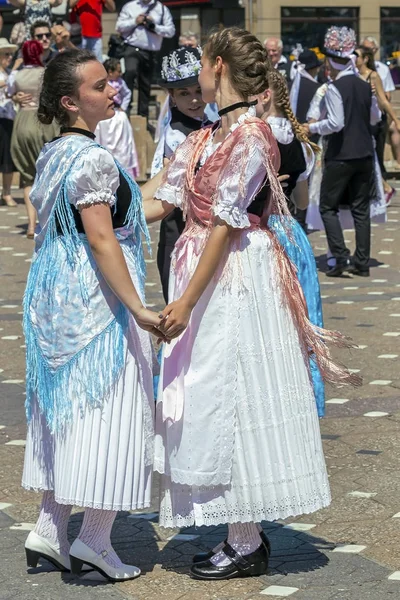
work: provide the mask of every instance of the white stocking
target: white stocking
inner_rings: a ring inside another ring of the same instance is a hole
[[[228,525],[228,537],[227,541],[233,549],[237,551],[240,555],[245,556],[255,551],[261,544],[261,540],[258,526],[254,523],[238,523]],[[211,562],[217,566],[227,566],[232,563],[228,557],[221,550],[214,555],[211,559]]]
[[[111,545],[111,539],[110,539],[112,527],[117,513],[116,511],[103,510],[86,508],[80,532],[78,538],[95,552],[100,555],[100,553],[107,564],[115,568],[121,568],[123,564]]]
[[[72,507],[71,505],[66,505],[58,504],[55,500],[53,491],[45,491],[43,494],[39,517],[34,530],[36,534],[44,538],[60,551],[61,555],[68,557],[70,546],[67,535],[68,523]]]

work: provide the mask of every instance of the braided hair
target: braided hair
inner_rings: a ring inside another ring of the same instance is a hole
[[[216,63],[217,56],[221,57],[228,67],[230,82],[237,93],[245,100],[250,96],[262,93],[265,89],[269,71],[272,67],[266,50],[259,40],[251,33],[237,27],[230,27],[218,31],[210,35],[204,48],[204,53],[212,65]]]
[[[297,140],[308,145],[307,152],[310,146],[315,154],[321,150],[318,145],[310,141],[293,112],[290,103],[290,99],[285,77],[277,70],[274,69],[268,73],[269,88],[273,91],[273,101],[276,109],[280,110],[290,122],[294,133]]]

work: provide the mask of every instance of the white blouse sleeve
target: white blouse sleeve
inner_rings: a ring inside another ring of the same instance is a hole
[[[241,139],[233,148],[231,155],[222,171],[218,182],[216,196],[213,209],[214,214],[232,227],[242,229],[250,226],[247,209],[260,189],[266,177],[266,170],[264,158],[266,149],[258,137],[248,136]]]
[[[116,201],[115,195],[120,183],[118,169],[112,156],[108,151],[95,145],[81,156],[73,167],[68,178],[67,189],[69,202],[74,205],[78,210],[96,204],[108,204],[110,207],[114,205]]]
[[[307,180],[310,176],[315,164],[315,154],[310,145],[302,142],[302,147],[304,156],[306,163],[306,169],[299,177],[297,181],[299,182],[302,181]]]
[[[177,207],[182,208],[184,193],[184,188],[189,156],[188,144],[190,143],[187,138],[176,150],[167,169],[166,173],[160,186],[156,191],[155,196],[158,200],[165,201]]]

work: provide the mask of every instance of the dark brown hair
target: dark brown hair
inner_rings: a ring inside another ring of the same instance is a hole
[[[374,54],[373,50],[371,48],[367,48],[363,46],[361,46],[357,49],[361,52],[361,58],[363,59],[367,58],[368,59],[366,63],[367,68],[373,71],[376,71],[376,67],[375,63]]]
[[[250,96],[256,95],[264,91],[266,87],[265,82],[268,81],[268,72],[271,66],[266,50],[258,39],[248,31],[235,27],[231,27],[215,32],[210,35],[204,48],[204,53],[211,63],[214,65],[218,56],[226,63],[229,69],[230,80],[235,91],[245,100]]]
[[[68,112],[61,105],[61,98],[64,96],[79,96],[78,92],[81,81],[79,76],[78,69],[89,62],[97,60],[93,53],[87,50],[73,49],[60,53],[50,61],[44,72],[43,81],[39,101],[39,105],[37,114],[40,122],[44,124],[50,124],[55,120],[62,126],[67,126],[69,122]]]

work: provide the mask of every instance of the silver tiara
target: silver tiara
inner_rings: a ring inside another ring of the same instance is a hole
[[[201,70],[201,63],[196,56],[196,55],[189,50],[181,51],[178,50],[171,53],[163,58],[161,71],[162,79],[167,82],[173,82],[187,79],[193,77],[197,77]],[[199,46],[197,49],[201,57],[202,54],[202,50]],[[184,57],[184,63],[180,62]]]

